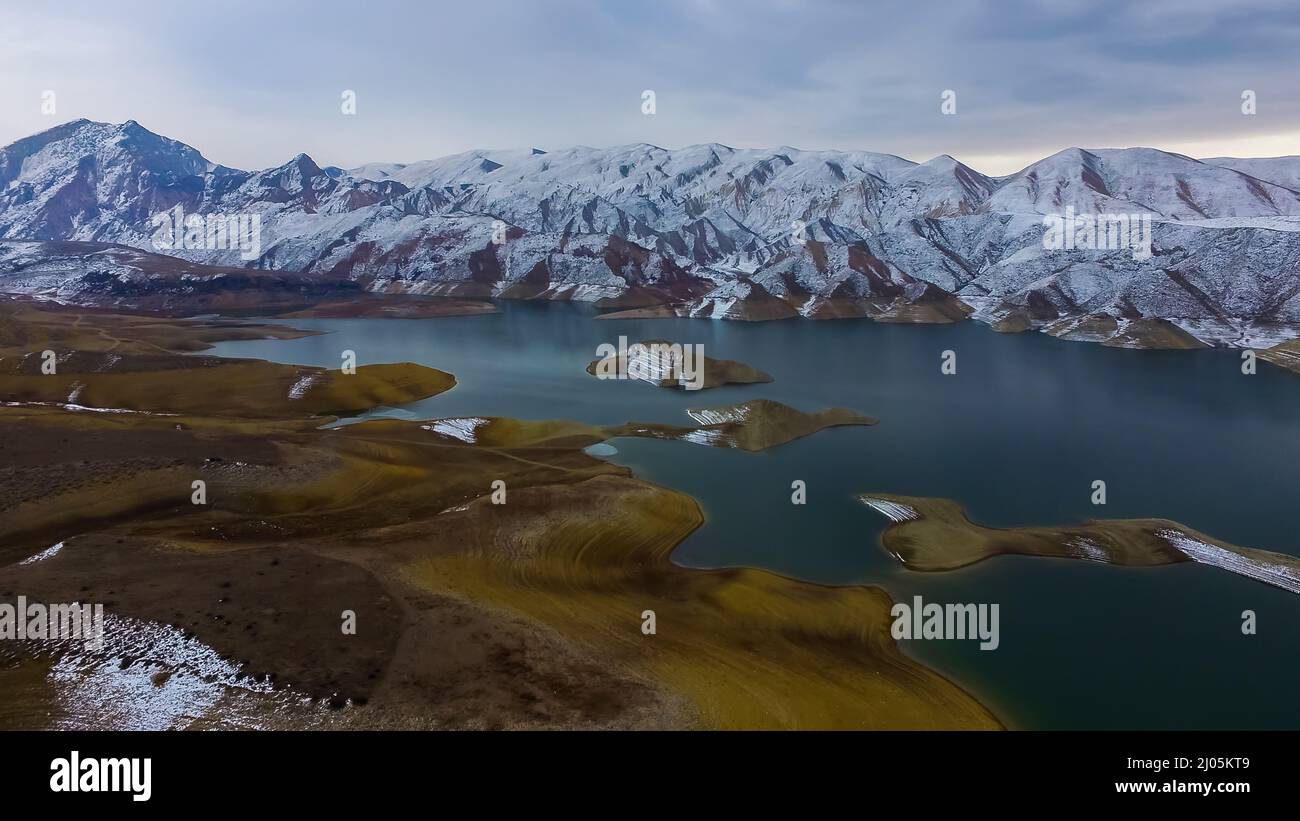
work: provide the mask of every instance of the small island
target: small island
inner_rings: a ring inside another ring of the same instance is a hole
[[[871,426],[879,421],[844,408],[831,408],[808,414],[776,401],[760,399],[729,406],[690,409],[686,412],[699,423],[695,426],[678,426],[655,423],[630,422],[606,427],[570,420],[524,420],[501,417],[462,417],[437,419],[422,423],[423,429],[459,442],[489,447],[545,447],[586,448],[614,437],[667,439],[752,452],[763,451],[834,426]]]
[[[643,423],[630,423],[609,430],[615,435],[675,439],[724,448],[732,448],[755,452],[778,446],[830,427],[841,426],[869,426],[877,424],[879,420],[844,408],[832,408],[806,413],[774,400],[758,399],[738,404],[718,407],[688,409],[687,413],[699,424],[693,428]]]
[[[701,355],[697,357],[681,354],[692,346],[660,340],[648,340],[626,346],[626,350],[593,360],[586,369],[588,373],[599,378],[619,378],[651,383],[663,388],[686,389],[708,389],[730,384],[772,383],[771,376],[745,363],[733,360],[717,359]],[[698,374],[688,372],[697,370]]]
[[[888,553],[913,571],[941,571],[957,569],[997,555],[1008,554],[1079,559],[1126,566],[1154,566],[1193,561],[1236,573],[1296,593],[1300,593],[1300,559],[1275,552],[1237,546],[1214,538],[1166,518],[1090,520],[1074,526],[993,528],[972,523],[958,503],[950,499],[874,493],[858,495],[858,501],[888,518],[891,522],[880,538]]]

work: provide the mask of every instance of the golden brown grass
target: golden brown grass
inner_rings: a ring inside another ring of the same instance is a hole
[[[990,528],[971,522],[960,505],[951,499],[868,493],[858,498],[865,503],[869,499],[878,499],[907,506],[916,512],[919,518],[892,523],[881,537],[885,548],[911,569],[925,571],[952,570],[1000,554],[1077,557],[1085,555],[1081,542],[1101,552],[1093,555],[1111,563],[1131,565],[1156,565],[1188,560],[1185,556],[1172,548],[1166,540],[1155,535],[1155,531],[1164,527],[1181,527],[1176,523],[1159,519],[1090,521],[1073,527],[1053,528],[1040,527]]]
[[[255,418],[339,414],[361,411],[380,405],[407,403],[441,393],[455,385],[454,377],[441,371],[412,363],[362,365],[354,374],[254,360],[183,359],[165,370],[132,370],[133,361],[125,357],[115,365],[126,369],[97,372],[77,372],[65,367],[51,375],[0,373],[0,395],[6,402],[72,404],[96,408],[125,409],[154,413],[197,414]]]
[[[64,401],[80,381],[78,404],[181,414],[174,416],[72,412],[39,406],[1,408],[7,489],[0,545],[8,561],[71,535],[79,542],[34,571],[54,586],[95,583],[100,550],[116,551],[135,568],[167,561],[178,608],[191,620],[212,607],[219,579],[237,580],[241,593],[225,603],[234,621],[259,621],[268,608],[267,551],[283,551],[305,575],[290,595],[305,616],[313,612],[313,583],[335,592],[378,581],[389,600],[413,603],[370,648],[403,672],[370,684],[346,644],[295,645],[288,639],[227,630],[227,621],[193,620],[192,629],[233,657],[243,652],[327,688],[333,674],[366,692],[400,694],[392,704],[452,712],[408,673],[427,669],[403,624],[451,627],[469,617],[491,630],[508,661],[466,659],[464,667],[439,668],[438,691],[481,704],[480,683],[513,694],[515,670],[544,671],[543,683],[564,680],[564,663],[514,656],[552,647],[597,668],[579,679],[606,682],[591,698],[531,687],[545,709],[578,727],[645,721],[630,712],[685,700],[691,709],[659,713],[668,726],[828,728],[997,728],[998,720],[962,689],[902,655],[889,635],[889,596],[879,588],[825,588],[754,570],[689,571],[670,562],[671,550],[703,521],[698,505],[687,496],[634,479],[626,469],[586,456],[580,448],[613,435],[612,430],[570,421],[488,420],[472,445],[439,435],[421,423],[379,419],[327,430],[309,416],[408,401],[451,387],[451,375],[409,364],[365,366],[355,376],[262,362],[191,359],[150,348],[202,343],[187,324],[60,314],[8,329],[20,352],[36,339],[95,344],[123,358],[105,371],[95,357],[65,360],[66,372],[46,377],[20,366],[0,369],[0,390],[8,401]],[[835,424],[867,423],[847,410],[806,415],[773,403],[758,403],[737,418],[707,427],[749,449],[764,447]],[[114,581],[125,616],[166,617],[147,572]],[[498,722],[539,723],[536,702],[490,698]],[[609,682],[639,683],[643,695],[623,700]],[[207,482],[207,505],[190,504],[191,480]],[[642,634],[642,612],[655,610],[657,633]],[[507,504],[492,504],[492,483],[506,482]],[[430,639],[435,654],[469,650]],[[299,400],[288,395],[310,375]]]
[[[1093,520],[1070,526],[993,528],[972,523],[958,503],[949,499],[874,493],[858,496],[865,505],[880,500],[905,507],[910,518],[890,523],[880,538],[885,548],[909,568],[922,571],[952,570],[1003,554],[1082,559],[1127,566],[1161,565],[1197,560],[1294,592],[1300,592],[1300,558],[1265,550],[1243,547],[1220,540],[1171,520],[1158,518]]]
[[[700,725],[715,728],[997,728],[998,720],[962,690],[903,656],[889,635],[889,596],[878,588],[831,588],[795,581],[754,569],[692,570],[673,565],[668,557],[676,544],[703,521],[697,505],[687,496],[630,479],[605,475],[574,485],[516,490],[506,506],[493,506],[485,498],[449,515],[463,518],[468,550],[411,561],[406,574],[412,582],[433,591],[451,590],[474,601],[488,601],[537,619],[590,647],[595,654],[688,696],[697,707]],[[655,612],[656,634],[642,634],[643,612]]]
[[[116,313],[105,309],[69,307],[17,298],[0,296],[0,357],[6,358],[53,350],[58,354],[73,352],[108,352],[120,354],[151,354],[198,351],[209,348],[215,341],[265,338],[288,339],[312,335],[316,333],[280,326],[228,320],[201,320],[165,318],[151,315]]]
[[[1108,346],[1149,349],[1200,349],[1208,346],[1181,328],[1169,321],[1157,318],[1146,318],[1131,321],[1115,336],[1103,343]]]
[[[877,419],[842,408],[832,408],[806,413],[774,400],[759,399],[737,404],[705,408],[692,408],[688,411],[694,418],[704,420],[696,427],[681,427],[656,423],[628,423],[607,429],[611,435],[685,440],[717,447],[734,448],[755,452],[778,446],[831,427],[842,426],[871,426],[878,423]]]

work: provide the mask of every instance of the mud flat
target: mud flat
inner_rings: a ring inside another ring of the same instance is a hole
[[[858,500],[892,521],[880,538],[887,551],[910,569],[925,571],[953,570],[997,555],[1010,554],[1079,559],[1128,566],[1155,566],[1190,561],[1206,564],[1300,594],[1300,559],[1288,555],[1229,544],[1166,519],[1135,519],[1091,520],[1078,525],[1059,527],[990,528],[971,522],[959,504],[949,499],[874,493],[859,495]]]

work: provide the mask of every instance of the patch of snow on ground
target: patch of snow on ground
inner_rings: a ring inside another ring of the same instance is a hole
[[[101,408],[53,402],[0,402],[0,405],[7,407],[31,407],[36,406],[53,407],[75,412],[88,412],[134,414],[161,416],[174,416],[178,414],[171,413],[140,411],[131,409],[115,408]]]
[[[288,396],[289,400],[299,400],[303,398],[307,392],[317,381],[319,374],[308,374],[298,379],[289,389]]]
[[[1089,329],[1083,326],[1091,319],[1087,316],[1070,317],[1050,326],[1054,335],[1074,341],[1102,342],[1110,340],[1115,334],[1109,332]]]
[[[908,505],[887,500],[867,497],[862,497],[862,501],[867,505],[896,523],[919,519],[920,515],[915,509]]]
[[[454,418],[435,420],[429,424],[420,426],[424,429],[471,444],[476,442],[476,431],[489,420],[483,418],[467,417],[469,418]]]
[[[1102,562],[1107,562],[1109,558],[1107,553],[1094,542],[1084,537],[1076,537],[1067,542],[1071,555],[1084,559]]]
[[[683,382],[684,378],[678,375],[682,368],[681,347],[676,348],[676,354],[671,346],[662,347],[654,345],[648,346],[638,344],[631,347],[627,356],[626,372],[630,377],[655,385],[660,385],[667,381]]]
[[[1300,336],[1300,328],[1284,323],[1262,323],[1236,319],[1193,319],[1171,318],[1170,322],[1203,342],[1212,345],[1262,350]]]
[[[79,412],[119,413],[164,416],[174,416],[178,414],[171,413],[151,412],[128,409],[116,408],[103,408],[84,406],[76,404],[64,404],[60,406],[65,410]]]
[[[729,408],[708,408],[688,409],[686,413],[700,425],[714,425],[735,422],[743,422],[748,418],[750,409],[745,406],[736,406]]]
[[[682,434],[680,438],[684,441],[700,444],[709,445],[717,445],[723,442],[723,436],[722,432],[715,430],[693,430]]]
[[[1212,219],[1190,220],[1177,220],[1177,224],[1208,228],[1226,229],[1245,228],[1256,228],[1287,232],[1300,232],[1300,217],[1285,215],[1264,215],[1262,216],[1230,217],[1221,217]]]
[[[52,546],[40,552],[18,562],[19,565],[26,565],[33,564],[51,557],[58,553],[64,546],[64,542],[60,541]]]
[[[83,652],[75,640],[68,640],[67,649],[52,668],[50,678],[72,716],[93,716],[103,729],[126,730],[161,730],[182,728],[215,705],[230,690],[268,694],[274,689],[269,682],[257,682],[242,674],[237,666],[221,658],[215,650],[171,625],[104,614],[104,646],[100,651]],[[152,677],[163,670],[171,673],[161,685]]]
[[[1208,544],[1175,530],[1161,530],[1156,533],[1178,550],[1197,562],[1213,566],[1282,588],[1294,593],[1300,593],[1300,572],[1291,567],[1250,558],[1214,545]]]

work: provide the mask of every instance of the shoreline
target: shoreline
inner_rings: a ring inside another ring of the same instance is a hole
[[[132,618],[189,626],[217,653],[253,659],[239,668],[241,674],[279,673],[278,681],[318,681],[306,691],[318,698],[329,696],[328,671],[364,674],[364,664],[320,668],[285,653],[290,634],[262,619],[249,619],[242,629],[270,635],[249,646],[227,633],[274,591],[296,590],[287,603],[308,618],[329,597],[320,584],[364,574],[338,588],[355,591],[366,576],[410,603],[399,607],[404,616],[361,645],[397,663],[372,686],[357,678],[326,701],[383,702],[397,712],[343,711],[344,719],[365,721],[365,715],[421,716],[422,690],[403,683],[399,669],[416,671],[432,662],[396,649],[415,624],[457,607],[500,633],[500,640],[557,648],[527,660],[543,679],[586,668],[583,690],[556,697],[535,694],[564,713],[540,721],[546,727],[626,718],[641,727],[677,698],[707,707],[693,726],[979,726],[1000,724],[961,686],[876,640],[889,599],[882,588],[824,589],[759,570],[698,571],[685,569],[666,559],[704,520],[698,501],[581,453],[588,440],[530,425],[506,427],[494,446],[483,448],[423,430],[417,422],[375,421],[320,432],[321,416],[250,419],[194,416],[202,410],[186,407],[175,417],[68,413],[47,408],[12,408],[0,413],[0,424],[25,430],[29,485],[47,456],[39,432],[80,439],[82,457],[112,460],[112,448],[134,449],[141,436],[157,438],[151,449],[161,459],[152,473],[126,468],[134,483],[113,483],[116,510],[76,505],[83,522],[58,524],[67,516],[66,490],[29,496],[25,542],[59,534],[65,549],[39,562],[0,568],[0,580],[45,593],[52,602],[73,593],[76,578],[95,583],[109,567],[117,581],[107,609]],[[681,607],[691,614],[675,617],[692,632],[711,637],[703,646],[679,631],[662,631],[646,659],[631,651],[635,627],[620,639],[599,619],[640,609],[647,595],[658,600],[665,619]],[[293,566],[302,579],[297,588],[269,587],[235,568],[258,556],[288,556],[276,543],[311,546]],[[520,472],[523,484],[511,479],[512,503],[493,512],[482,493],[456,505],[457,487],[478,488],[482,470]],[[219,508],[195,513],[163,501],[194,468],[211,475],[209,493]],[[714,661],[744,666],[758,659],[743,648],[754,641],[768,649],[767,675],[743,683],[720,682],[703,671]],[[512,579],[532,578],[545,586],[563,584],[579,566],[588,582],[571,589],[572,602],[556,612],[550,596],[532,597]],[[201,619],[205,593],[221,574],[233,580],[234,604],[222,604],[213,626]],[[520,683],[496,673],[467,680],[499,681],[504,690],[491,704],[460,715],[512,715],[506,693]],[[390,579],[436,568],[458,583],[392,589]],[[503,515],[518,521],[496,536],[449,550],[452,534],[473,535]],[[564,557],[573,525],[588,535],[580,566]],[[791,701],[782,682],[814,668],[823,671]],[[112,344],[128,359],[113,361],[114,369],[146,363],[120,333]],[[492,601],[525,615],[534,627],[485,615]],[[200,459],[209,436],[231,437],[216,461]],[[458,589],[472,605],[415,605]],[[321,624],[316,655],[332,655],[340,640]],[[447,644],[449,637],[428,633],[435,646],[476,654],[479,642]],[[662,505],[685,512],[686,529],[656,518]],[[569,526],[536,530],[539,515],[558,511]],[[580,705],[590,695],[626,703],[600,719],[606,707]],[[792,641],[786,632],[796,625],[821,638],[811,646]],[[283,381],[301,380],[294,367],[262,363]],[[758,712],[741,692],[773,687]],[[722,594],[736,613],[726,618],[704,602]],[[429,510],[429,491],[445,484],[452,494]],[[592,652],[615,663],[607,669],[575,659]],[[221,390],[214,376],[232,365],[210,368],[206,382]],[[172,593],[144,595],[149,585],[168,585]],[[320,441],[336,443],[303,462]],[[167,323],[148,323],[151,335],[169,330]],[[157,411],[174,412],[164,400],[148,402]],[[499,554],[500,545],[512,545],[523,554]],[[70,334],[84,334],[79,320],[66,327]],[[142,520],[132,504],[156,511]],[[623,497],[643,499],[643,504],[617,504]],[[168,467],[178,457],[195,468]],[[272,653],[250,651],[259,646],[284,648]],[[662,533],[653,545],[644,541],[647,533]],[[880,711],[880,698],[897,709]],[[598,492],[581,494],[574,482]],[[648,515],[651,528],[636,523]]]

